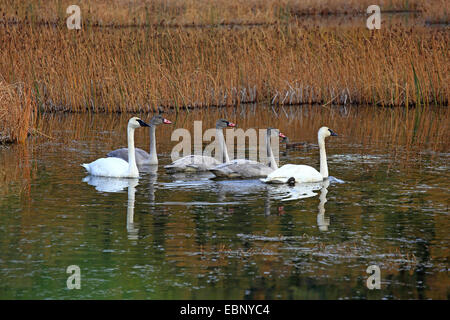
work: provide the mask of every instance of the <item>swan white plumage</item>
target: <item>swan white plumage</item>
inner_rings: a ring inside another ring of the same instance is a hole
[[[255,161],[246,159],[237,159],[218,165],[210,170],[216,177],[227,178],[244,178],[261,177],[265,177],[272,172],[278,168],[275,158],[272,151],[271,144],[271,136],[275,134],[283,139],[286,136],[277,129],[272,128],[268,128],[266,132],[266,151],[268,163],[264,164],[260,162]]]
[[[198,172],[207,171],[224,162],[229,162],[229,158],[225,141],[223,133],[223,129],[227,127],[235,127],[236,125],[224,119],[219,119],[216,123],[216,138],[219,143],[220,151],[219,151],[222,156],[220,161],[213,157],[201,155],[191,155],[180,158],[173,162],[169,165],[164,166],[164,167],[168,173],[185,172]]]
[[[138,166],[147,165],[157,165],[158,161],[156,149],[156,143],[155,130],[157,125],[164,124],[171,124],[172,122],[160,115],[156,115],[151,119],[149,123],[150,127],[150,154],[139,148],[135,148],[135,154],[136,162]],[[120,158],[128,162],[128,148],[121,148],[110,152],[107,155],[107,157],[113,157]]]
[[[129,120],[127,128],[128,150],[128,156],[129,162],[122,159],[113,157],[107,158],[101,158],[87,164],[81,164],[91,175],[104,177],[127,178],[139,178],[139,172],[137,167],[135,158],[134,135],[135,128],[144,127],[149,127],[149,125],[137,117],[134,117]]]
[[[325,138],[331,136],[337,136],[337,134],[327,127],[321,127],[318,132],[318,141],[320,152],[320,173],[313,167],[305,165],[301,165],[287,164],[274,171],[267,176],[267,178],[260,180],[266,183],[291,183],[294,179],[296,183],[301,183],[318,182],[322,181],[326,178],[328,178],[328,170],[325,147]]]

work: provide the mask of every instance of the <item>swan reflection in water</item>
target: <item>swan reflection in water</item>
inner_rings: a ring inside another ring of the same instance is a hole
[[[119,192],[123,190],[129,186],[129,180],[139,180],[136,178],[132,179],[126,178],[116,178],[108,177],[94,176],[90,175],[85,177],[82,181],[88,183],[89,185],[94,186],[97,191],[104,192],[109,192],[113,193],[115,192]]]
[[[321,190],[325,181],[321,182],[296,184],[294,186],[290,186],[286,184],[272,186],[268,189],[269,193],[269,197],[276,200],[287,201],[297,200],[302,199],[314,197],[318,194],[313,191]]]
[[[319,197],[320,201],[318,206],[319,212],[317,218],[317,223],[320,231],[328,231],[328,227],[330,224],[330,219],[329,217],[325,217],[325,204],[327,201],[326,194],[327,196],[328,191],[327,189],[330,183],[330,182],[327,178],[323,183],[323,185],[321,189],[321,193]]]
[[[130,180],[128,188],[127,214],[127,226],[128,238],[131,240],[137,240],[138,238],[138,232],[139,230],[134,222],[134,211],[135,199],[136,187],[138,184],[138,179],[128,179]]]
[[[142,173],[148,174],[149,188],[149,200],[152,205],[155,201],[155,187],[157,180],[158,175],[157,173],[158,169],[158,165],[144,165],[139,167],[139,171]]]
[[[139,178],[113,178],[94,176],[86,176],[82,181],[87,183],[92,186],[94,186],[97,191],[104,192],[109,192],[113,193],[123,191],[126,187],[128,190],[127,213],[127,224],[128,238],[131,240],[136,240],[138,237],[138,232],[139,230],[134,222],[134,213],[135,199],[136,187],[139,183]]]
[[[218,195],[218,203],[208,203],[210,205],[239,204],[239,201],[226,202],[226,194],[231,193],[235,195],[238,193],[246,195],[257,193],[263,189],[266,190],[267,195],[265,201],[264,209],[265,215],[271,215],[271,204],[272,200],[277,200],[282,202],[296,200],[313,197],[317,195],[316,191],[320,190],[317,223],[320,231],[327,231],[330,224],[330,219],[325,216],[325,204],[327,200],[328,187],[330,182],[343,183],[341,180],[331,177],[321,182],[298,184],[294,186],[282,185],[269,185],[253,180],[243,180],[219,182],[214,182],[205,177],[197,177],[189,181],[182,183],[178,181],[163,184],[165,188],[179,190],[184,188],[191,189],[196,187],[201,190],[216,191]],[[140,181],[137,179],[128,179],[87,176],[82,180],[101,192],[119,192],[128,187],[127,220],[127,229],[129,239],[138,239],[138,229],[134,221],[134,211],[136,187]],[[149,201],[155,205],[155,187],[157,180],[157,165],[151,165],[140,168],[140,171],[148,176],[149,184]],[[278,214],[284,214],[283,206],[277,206]],[[186,205],[189,203],[161,203],[164,204],[179,204]],[[196,205],[205,205],[206,203],[196,203]],[[218,213],[226,209],[222,208]]]
[[[330,184],[330,180],[342,183],[340,180],[331,177],[331,179],[326,179],[322,182],[302,184],[298,184],[294,186],[288,186],[286,185],[274,187],[268,189],[268,195],[265,202],[265,206],[264,210],[266,215],[270,215],[271,199],[274,199],[284,201],[289,201],[313,197],[317,195],[314,191],[320,190],[317,220],[317,224],[320,231],[327,231],[330,224],[330,218],[325,216],[325,203],[327,202],[327,198],[328,188]],[[278,206],[278,211],[279,213],[283,212],[283,208]]]

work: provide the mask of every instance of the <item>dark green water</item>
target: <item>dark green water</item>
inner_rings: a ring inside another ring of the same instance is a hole
[[[298,197],[305,191],[298,188],[268,186],[256,180],[212,181],[206,176],[168,176],[162,167],[170,161],[169,154],[174,143],[158,129],[158,148],[160,164],[156,173],[148,167],[139,180],[83,181],[86,174],[80,163],[94,161],[114,148],[124,146],[123,127],[101,128],[101,116],[85,119],[87,129],[77,136],[70,126],[64,125],[53,131],[53,140],[32,138],[26,147],[12,146],[0,148],[1,188],[0,197],[0,299],[449,299],[449,219],[448,154],[403,157],[401,152],[391,153],[378,146],[362,145],[350,136],[327,142],[328,162],[331,175],[346,182],[315,187],[314,196],[281,202],[282,195]],[[313,146],[307,150],[302,149],[281,155],[281,163],[304,163],[318,167],[318,148]],[[69,290],[66,285],[68,265],[78,265],[81,270],[81,290]],[[368,290],[366,268],[375,264],[381,269],[381,290]],[[147,137],[137,139],[138,145],[146,149]],[[148,135],[144,129],[139,136]]]

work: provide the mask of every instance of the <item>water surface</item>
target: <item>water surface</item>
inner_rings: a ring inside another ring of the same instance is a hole
[[[146,168],[139,179],[104,179],[87,176],[80,164],[104,156],[108,151],[125,146],[126,123],[130,115],[47,115],[40,122],[40,130],[53,139],[43,136],[31,137],[26,147],[14,146],[0,147],[0,299],[423,299],[448,299],[449,213],[448,163],[449,152],[411,152],[400,145],[393,145],[388,129],[366,136],[363,129],[347,123],[366,123],[366,116],[354,111],[352,120],[340,110],[315,112],[311,109],[278,111],[268,108],[244,109],[206,111],[164,115],[176,123],[172,126],[157,127],[159,166]],[[307,141],[307,147],[280,153],[280,163],[308,164],[318,168],[317,128],[326,123],[341,136],[327,139],[328,163],[331,175],[345,183],[332,179],[326,183],[307,186],[268,186],[257,180],[213,181],[209,175],[167,175],[162,166],[170,162],[170,150],[177,142],[170,142],[170,133],[177,127],[192,128],[192,121],[204,119],[204,129],[212,127],[217,117],[227,117],[242,128],[277,126],[294,141]],[[66,267],[77,264],[81,269],[81,290],[67,290]],[[381,268],[381,290],[368,290],[366,268],[375,264]],[[136,133],[136,145],[148,150],[148,131],[139,129]],[[152,115],[141,115],[146,120]]]

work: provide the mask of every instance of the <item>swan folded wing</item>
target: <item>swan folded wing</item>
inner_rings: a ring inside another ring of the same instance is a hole
[[[226,163],[219,164],[209,170],[217,177],[240,177],[240,173],[239,172],[241,168],[242,170],[242,165],[251,163],[252,161],[251,160],[241,159],[236,159],[230,161]]]
[[[126,148],[121,148],[109,152],[108,154],[107,152],[107,157],[114,157],[123,159],[126,161],[128,161],[128,149]]]
[[[135,153],[137,157],[141,157],[143,159],[148,159],[150,156],[151,155],[144,150],[139,148],[135,148]]]
[[[221,163],[216,159],[212,157],[202,157],[201,162],[195,162],[187,165],[188,168],[191,168],[197,171],[208,171]]]
[[[191,155],[178,159],[169,165],[164,166],[165,169],[171,172],[197,171],[207,171],[220,163],[218,160],[212,157],[199,155]]]
[[[139,148],[135,148],[135,156],[137,165],[140,165],[145,164],[149,162],[150,155],[145,151]],[[128,148],[122,148],[109,152],[106,157],[113,157],[122,159],[126,161],[128,161]]]
[[[101,158],[94,161],[88,164],[81,165],[87,170],[89,174],[96,176],[107,177],[129,177],[129,166],[128,162],[122,159],[113,157],[111,158]]]
[[[210,170],[214,174],[218,177],[240,177],[244,178],[259,177],[265,177],[274,170],[273,169],[265,165],[258,162],[252,160],[242,159],[236,159],[227,163],[219,165]]]
[[[323,181],[323,177],[317,170],[312,167],[304,165],[299,165],[287,164],[274,171],[268,175],[266,179],[260,180],[267,183],[287,183],[291,177],[295,179],[296,183],[301,183],[318,182]]]
[[[249,171],[250,177],[267,177],[270,173],[274,171],[274,169],[263,164],[259,163],[251,167]]]

